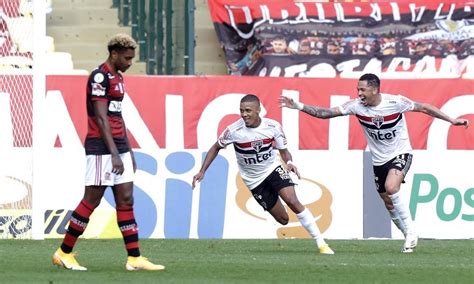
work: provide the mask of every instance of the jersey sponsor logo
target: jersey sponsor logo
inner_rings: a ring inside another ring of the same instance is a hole
[[[272,156],[272,150],[271,150],[266,153],[262,154],[258,154],[258,153],[253,156],[251,156],[243,157],[243,159],[244,163],[248,165],[257,164],[261,163],[271,158]]]
[[[111,112],[121,112],[122,110],[122,102],[120,101],[110,101],[108,109]]]
[[[403,168],[405,167],[406,163],[406,162],[402,156],[399,156],[391,163],[398,167]]]
[[[228,129],[227,128],[222,136],[224,140],[230,140],[231,138],[231,131]]]
[[[367,128],[367,132],[370,137],[375,140],[380,141],[386,140],[390,140],[396,137],[396,129],[389,131],[374,131],[370,129]]]
[[[105,96],[106,92],[105,86],[104,88],[100,83],[92,83],[91,86],[91,94],[95,96]]]
[[[115,87],[114,90],[120,93],[121,94],[125,93],[124,92],[124,88],[122,84],[122,83],[119,82]]]
[[[103,74],[102,73],[99,73],[95,74],[93,78],[94,82],[98,83],[102,83],[103,82],[105,78]]]
[[[218,143],[222,146],[226,146],[226,141],[232,140],[231,139],[231,131],[227,128],[226,128],[223,133],[218,139]]]
[[[291,177],[288,171],[287,171],[280,167],[276,168],[276,170],[277,171],[279,175],[282,180],[290,180],[292,183]]]

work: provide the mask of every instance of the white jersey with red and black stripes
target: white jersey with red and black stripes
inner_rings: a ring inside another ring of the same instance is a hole
[[[405,153],[411,153],[412,149],[409,138],[406,122],[403,113],[414,109],[414,102],[411,100],[401,95],[382,94],[381,95],[382,99],[379,105],[375,106],[364,106],[358,98],[349,101],[339,107],[340,111],[345,115],[355,115],[358,119],[364,131],[372,157],[373,165],[382,165],[396,156]]]
[[[285,149],[287,143],[285,135],[280,124],[274,120],[266,118],[262,118],[260,125],[255,128],[246,127],[245,123],[242,118],[233,123],[226,128],[218,138],[218,144],[222,147],[233,144],[241,177],[249,189],[251,190],[263,182],[266,177],[279,165],[281,165],[280,159],[277,159],[277,154],[274,149]]]

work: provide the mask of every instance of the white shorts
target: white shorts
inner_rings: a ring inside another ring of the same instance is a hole
[[[124,172],[120,175],[112,173],[112,163],[110,154],[106,155],[86,155],[86,163],[85,186],[112,186],[117,184],[121,184],[129,182],[133,182],[134,175],[133,166],[132,160],[130,152],[127,152],[119,155],[124,165]]]

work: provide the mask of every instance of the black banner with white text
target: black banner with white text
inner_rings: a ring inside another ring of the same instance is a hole
[[[370,72],[380,74],[382,78],[410,79],[425,78],[455,78],[474,79],[474,1],[392,1],[333,3],[320,3],[316,1],[297,1],[289,0],[277,1],[209,0],[211,15],[220,43],[224,49],[228,68],[230,74],[282,77],[310,77],[331,78],[339,76],[349,78],[356,78],[363,73]]]

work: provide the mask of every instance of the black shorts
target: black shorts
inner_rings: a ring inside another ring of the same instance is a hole
[[[264,181],[251,191],[252,194],[257,202],[267,211],[272,209],[275,205],[279,197],[278,193],[281,189],[289,186],[293,186],[294,184],[290,176],[289,172],[284,169],[279,165]]]
[[[374,176],[376,188],[379,193],[386,192],[385,185],[386,180],[388,173],[390,169],[397,169],[401,171],[405,177],[411,165],[413,155],[405,153],[397,156],[386,163],[382,165],[378,166],[373,166]]]

